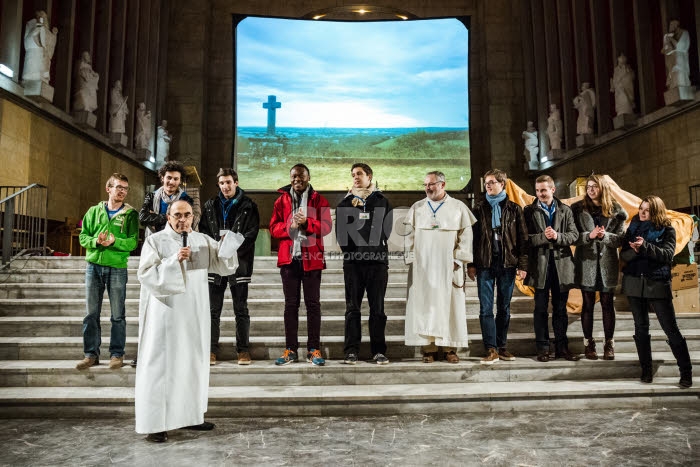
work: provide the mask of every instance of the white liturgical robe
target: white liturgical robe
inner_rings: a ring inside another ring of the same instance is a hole
[[[182,237],[167,224],[164,230],[148,237],[143,246],[138,272],[141,289],[139,311],[139,331],[138,362],[136,374],[135,403],[136,433],[154,433],[203,423],[208,401],[210,330],[210,314],[207,276],[209,272],[227,276],[235,273],[238,263],[235,244],[240,240],[232,233],[218,243],[206,235],[196,232],[188,233],[188,244],[191,248],[191,258],[181,264],[176,256],[182,245]]]
[[[455,347],[466,347],[468,343],[463,267],[473,259],[473,242],[472,226],[477,220],[464,203],[446,194],[442,201],[436,202],[424,199],[415,203],[409,210],[404,221],[409,233],[405,238],[405,262],[410,265],[408,281],[408,293],[405,320],[405,345],[423,346],[433,343],[438,346]],[[454,271],[455,263],[461,266]]]

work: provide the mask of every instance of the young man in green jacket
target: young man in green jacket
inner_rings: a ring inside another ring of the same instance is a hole
[[[106,182],[107,202],[101,202],[90,208],[83,218],[80,243],[87,250],[86,289],[86,315],[83,322],[84,359],[75,366],[79,370],[83,370],[99,363],[101,336],[100,316],[104,291],[107,290],[111,307],[110,369],[122,368],[126,333],[125,306],[127,275],[127,263],[130,252],[137,247],[139,226],[138,221],[138,212],[124,202],[129,189],[127,177],[115,172]]]

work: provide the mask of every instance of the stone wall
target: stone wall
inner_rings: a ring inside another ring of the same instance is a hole
[[[144,167],[117,157],[97,147],[88,141],[58,126],[45,118],[10,101],[0,98],[0,186],[25,186],[35,182],[49,187],[48,218],[64,222],[66,217],[81,218],[90,206],[107,199],[104,184],[112,173],[121,172],[129,178],[130,189],[127,202],[138,209],[143,202],[146,171]]]
[[[625,190],[642,197],[648,194],[659,195],[670,209],[687,208],[690,204],[688,186],[700,184],[700,105],[693,109],[670,117],[592,151],[584,153],[548,170],[549,175],[566,185],[578,176],[588,176],[592,171],[609,175]]]

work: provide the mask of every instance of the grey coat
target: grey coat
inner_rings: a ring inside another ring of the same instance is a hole
[[[597,272],[599,268],[603,286],[607,289],[613,289],[618,285],[619,267],[618,250],[624,237],[625,225],[628,216],[625,210],[618,204],[614,203],[612,214],[605,227],[606,231],[603,239],[597,239],[591,240],[589,234],[595,227],[594,219],[589,212],[585,210],[583,201],[579,201],[571,206],[573,212],[577,228],[580,234],[575,248],[575,284],[576,288],[587,287],[595,288]]]
[[[546,226],[546,215],[538,205],[538,199],[523,209],[528,232],[529,241],[528,268],[525,284],[540,289],[545,288],[550,251],[553,251],[555,265],[559,281],[560,288],[565,289],[572,288],[574,281],[574,264],[570,245],[575,243],[579,235],[575,225],[571,209],[555,197],[554,202],[557,204],[552,227],[558,234],[557,240],[553,241],[548,240],[544,233]]]

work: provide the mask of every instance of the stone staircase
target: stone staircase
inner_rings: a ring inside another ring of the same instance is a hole
[[[462,350],[460,364],[435,363],[429,365],[419,362],[419,349],[403,345],[407,269],[400,258],[391,261],[386,303],[388,356],[392,362],[388,367],[362,362],[355,366],[343,365],[344,299],[342,263],[331,259],[322,281],[322,350],[328,359],[325,367],[313,367],[306,362],[277,368],[272,361],[284,350],[283,299],[276,258],[258,256],[250,289],[251,347],[254,365],[240,368],[233,360],[235,328],[231,299],[228,291],[222,320],[222,362],[211,368],[209,416],[372,415],[406,413],[448,413],[474,411],[537,410],[592,408],[634,408],[696,405],[700,396],[700,383],[687,391],[677,388],[678,370],[656,320],[652,317],[652,342],[655,376],[654,384],[644,385],[638,381],[639,368],[633,340],[633,321],[624,296],[617,296],[616,361],[538,362],[533,358],[532,299],[516,291],[513,297],[508,349],[519,357],[515,362],[500,362],[487,368],[478,363],[483,354],[475,283],[469,283],[467,293],[469,348]],[[10,270],[0,271],[0,405],[3,417],[78,417],[133,416],[134,367],[113,371],[103,364],[83,372],[75,370],[75,363],[82,358],[82,318],[84,314],[84,257],[51,258],[36,257],[15,261]],[[137,344],[139,284],[136,279],[137,257],[129,258],[130,282],[127,287],[127,332],[126,361],[135,357]],[[679,326],[686,337],[695,369],[700,368],[700,313],[678,312]],[[569,334],[572,349],[580,353],[584,350],[578,317],[571,314]],[[103,353],[109,347],[109,304],[105,298],[102,321]],[[365,304],[361,359],[370,359]],[[597,305],[595,331],[597,342],[603,342],[601,316]],[[302,303],[300,333],[303,350],[307,326]]]

